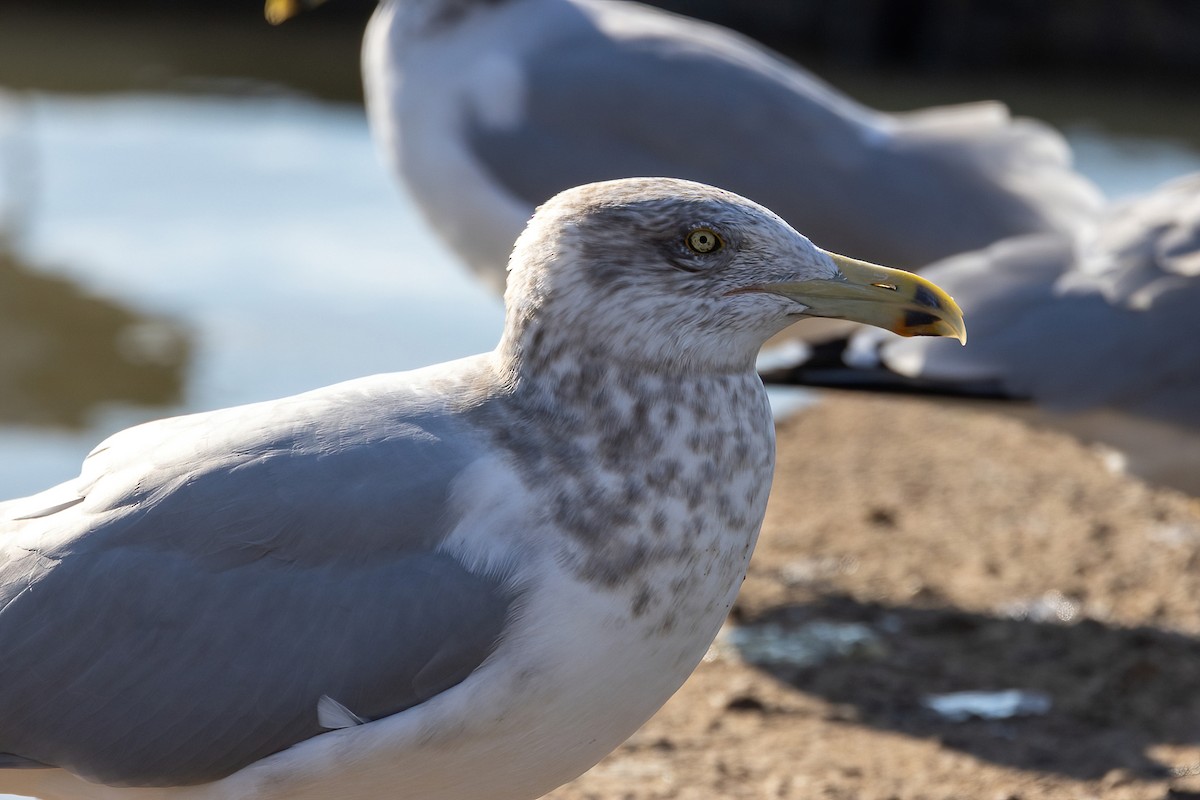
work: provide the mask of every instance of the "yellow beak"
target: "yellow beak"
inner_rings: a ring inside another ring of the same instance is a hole
[[[956,338],[966,345],[966,330],[961,310],[951,297],[937,285],[913,273],[880,266],[827,252],[841,273],[834,279],[821,279],[763,285],[760,290],[780,294],[807,306],[806,315],[844,319],[872,325],[906,336],[943,336]]]
[[[326,0],[266,0],[264,14],[268,22],[274,25],[279,25],[307,8],[313,8]]]

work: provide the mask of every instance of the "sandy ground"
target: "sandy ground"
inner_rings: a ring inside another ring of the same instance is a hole
[[[1200,501],[1110,473],[1102,453],[1065,436],[978,411],[924,401],[838,395],[780,425],[778,470],[763,534],[728,631],[681,691],[629,742],[579,780],[549,796],[555,800],[694,798],[840,798],[868,800],[1022,800],[1086,798],[1153,800],[1200,798]],[[925,705],[929,697],[959,691],[1023,689],[1027,713],[1003,719],[948,720]]]

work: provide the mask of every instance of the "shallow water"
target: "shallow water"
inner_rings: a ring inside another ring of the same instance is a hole
[[[17,248],[26,269],[34,276],[65,276],[85,290],[137,314],[163,318],[187,340],[190,352],[178,403],[146,407],[99,397],[84,426],[11,424],[0,427],[0,497],[21,495],[74,475],[83,456],[104,434],[147,418],[272,398],[362,375],[410,368],[490,349],[503,320],[500,302],[460,270],[378,164],[360,110],[296,100],[255,100],[122,96],[93,99],[36,97],[26,111],[20,136],[32,143],[35,204]],[[87,336],[65,302],[51,325],[67,340]]]

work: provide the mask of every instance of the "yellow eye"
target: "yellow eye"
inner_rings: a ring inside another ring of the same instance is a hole
[[[718,250],[724,245],[722,240],[713,230],[706,228],[699,228],[690,232],[686,238],[686,244],[692,251],[701,254],[707,254]]]

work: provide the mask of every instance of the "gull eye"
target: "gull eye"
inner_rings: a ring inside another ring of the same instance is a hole
[[[722,248],[723,242],[719,235],[707,228],[697,228],[688,234],[685,241],[689,249],[698,254],[709,254]]]

